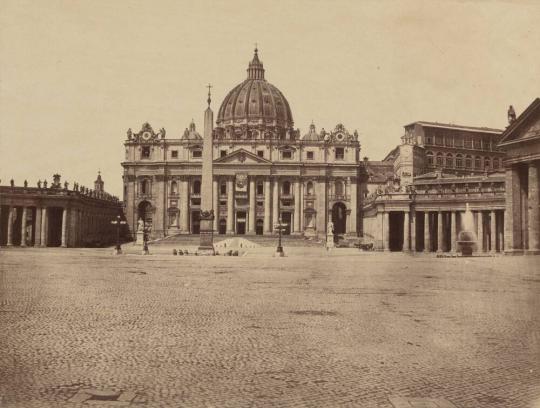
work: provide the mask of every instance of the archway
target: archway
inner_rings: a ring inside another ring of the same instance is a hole
[[[339,202],[333,205],[332,210],[332,222],[334,225],[334,234],[342,234],[346,233],[346,218],[347,216],[346,211],[346,207],[343,203]]]
[[[219,227],[218,225],[219,230],[219,234],[222,235],[226,234],[226,219],[223,219],[223,218],[219,220]]]
[[[263,229],[264,221],[262,219],[258,219],[256,222],[256,235],[263,235]]]
[[[152,224],[152,206],[150,202],[146,201],[142,201],[138,206],[138,219],[142,219],[146,228],[151,230]]]

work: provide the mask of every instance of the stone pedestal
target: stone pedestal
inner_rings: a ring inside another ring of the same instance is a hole
[[[137,245],[142,247],[144,243],[144,232],[142,231],[137,231],[136,234],[136,240],[134,243],[134,245]]]
[[[198,255],[215,255],[213,243],[213,227],[214,215],[212,210],[207,212],[205,211],[201,212],[200,221],[200,244],[197,251]]]

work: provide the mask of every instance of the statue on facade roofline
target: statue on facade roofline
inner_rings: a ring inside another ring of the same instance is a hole
[[[14,181],[12,178],[10,181],[10,186],[13,187],[14,187]]]
[[[127,134],[128,140],[131,140],[133,136],[133,134],[131,129],[130,127],[127,131]]]
[[[64,183],[64,189],[67,190],[68,188],[69,183],[66,181]]]
[[[28,187],[28,183],[27,180],[24,180],[24,186],[25,188]]]
[[[37,183],[37,186],[40,190],[41,188],[41,180],[39,179]]]
[[[44,180],[43,184],[44,188],[47,188],[47,183],[48,185],[47,180]]]

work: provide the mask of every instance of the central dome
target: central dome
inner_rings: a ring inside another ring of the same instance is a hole
[[[254,126],[260,125],[285,129],[292,129],[293,125],[293,120],[291,111],[288,102],[280,90],[265,80],[263,64],[258,57],[258,50],[255,48],[255,54],[247,69],[248,75],[247,79],[232,89],[225,98],[222,103],[217,116],[216,125],[220,127],[249,125]]]

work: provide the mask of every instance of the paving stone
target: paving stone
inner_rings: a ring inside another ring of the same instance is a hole
[[[540,315],[540,273],[536,257],[449,259],[376,253],[359,256],[320,255],[312,247],[303,257],[292,251],[287,258],[244,257],[112,256],[109,250],[0,249],[0,307],[18,313],[0,313],[0,388],[6,408],[70,408],[126,406],[131,407],[337,407],[394,408],[394,397],[404,398],[409,408],[430,402],[436,408],[511,408],[534,407],[540,400]],[[87,391],[107,391],[114,401],[97,400]]]

